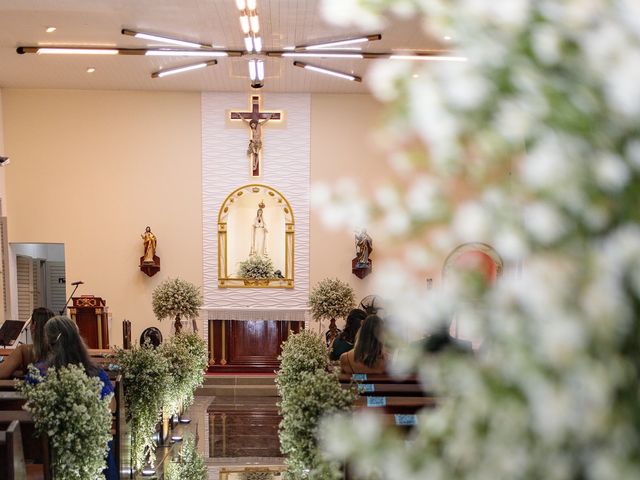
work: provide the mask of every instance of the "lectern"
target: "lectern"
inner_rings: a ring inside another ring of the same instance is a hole
[[[108,308],[104,299],[90,295],[82,295],[81,297],[72,297],[72,305],[69,309],[71,319],[75,321],[78,326],[80,333],[87,345],[91,349],[109,349]]]

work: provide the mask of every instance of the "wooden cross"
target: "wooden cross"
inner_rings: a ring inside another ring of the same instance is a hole
[[[270,112],[260,111],[260,96],[256,95],[251,95],[251,111],[245,112],[230,111],[230,120],[237,120],[242,121],[248,125],[250,129],[250,138],[247,153],[250,163],[250,167],[251,177],[260,177],[262,172],[262,126],[271,120],[282,120],[282,112]]]

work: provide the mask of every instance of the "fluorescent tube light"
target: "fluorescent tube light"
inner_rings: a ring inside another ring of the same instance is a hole
[[[171,38],[140,32],[135,32],[134,37],[148,40],[162,42],[186,47],[201,48],[205,47],[203,44],[187,41]]]
[[[210,60],[208,61],[199,63],[180,67],[171,68],[164,70],[159,71],[152,73],[152,78],[159,78],[170,75],[182,73],[207,67],[215,65],[218,63],[217,60]]]
[[[323,53],[317,52],[311,53],[289,52],[285,52],[280,55],[283,57],[293,57],[326,58],[356,58],[361,59],[365,57],[362,54],[354,53]]]
[[[181,56],[204,57],[226,57],[230,55],[227,52],[221,51],[207,51],[201,50],[197,51],[183,50],[147,50],[144,55],[153,56]]]
[[[246,8],[250,10],[255,10],[257,6],[257,1],[255,0],[246,0]]]
[[[257,74],[258,80],[263,81],[265,76],[265,70],[264,63],[262,60],[258,60],[257,63]]]
[[[240,17],[240,23],[242,31],[244,34],[248,34],[251,30],[249,18],[247,15],[243,15],[241,16]]]
[[[358,76],[348,74],[341,72],[311,65],[295,61],[294,66],[306,69],[311,71],[341,78],[346,80],[353,81],[361,82],[362,78]]]
[[[325,42],[309,45],[301,46],[297,46],[295,50],[315,50],[327,48],[329,49],[340,46],[357,44],[362,43],[379,40],[383,37],[380,33],[375,35],[371,35],[360,37],[329,42]]]
[[[248,63],[249,70],[249,74],[251,81],[255,81],[257,77],[256,60],[250,60]]]
[[[47,48],[38,48],[36,52],[38,54],[64,54],[97,55],[116,55],[119,53],[119,49],[95,48],[75,48],[53,47]]]
[[[442,61],[461,62],[465,62],[468,60],[467,57],[457,56],[430,55],[419,55],[397,54],[393,54],[389,56],[389,59],[396,60],[426,61]]]
[[[239,10],[245,10],[246,6],[246,1],[244,0],[236,0],[236,5]]]
[[[245,47],[246,51],[250,53],[253,52],[254,46],[252,39],[250,36],[246,36],[244,39]]]
[[[260,53],[262,50],[262,42],[261,37],[255,37],[253,38],[253,42],[254,48],[256,53]]]
[[[163,77],[195,70],[200,69],[217,64],[217,60],[213,60],[208,62],[203,62],[191,65],[180,67],[172,68],[152,73],[152,78],[161,78]]]
[[[252,32],[257,34],[259,32],[260,28],[259,18],[257,14],[250,17],[249,16],[250,28]]]

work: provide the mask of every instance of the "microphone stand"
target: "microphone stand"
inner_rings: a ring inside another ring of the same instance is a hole
[[[75,293],[78,288],[80,284],[79,282],[78,284],[76,284],[74,289],[70,296],[67,300],[64,307],[63,308],[60,312],[60,315],[64,315],[68,305],[71,299]]]

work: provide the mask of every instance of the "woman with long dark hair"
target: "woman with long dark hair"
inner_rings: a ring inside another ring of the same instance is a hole
[[[91,359],[86,346],[79,333],[78,327],[72,320],[65,316],[55,316],[48,321],[45,326],[45,335],[49,348],[49,356],[43,365],[39,365],[43,371],[52,366],[58,369],[73,364],[83,367],[87,375],[91,377],[99,377],[103,384],[101,395],[103,397],[114,391],[113,387],[109,378],[105,371],[95,365]]]
[[[49,355],[46,361],[37,365],[42,373],[46,375],[46,371],[50,366],[59,369],[73,364],[83,367],[87,375],[91,377],[97,377],[102,381],[101,399],[113,393],[114,388],[106,372],[100,368],[92,361],[87,348],[79,333],[78,327],[72,320],[65,316],[55,316],[46,323],[44,330],[46,340],[49,346]],[[107,480],[114,480],[118,478],[117,468],[113,448],[113,442],[110,440],[107,461],[107,468],[104,472]],[[115,405],[115,399],[111,398],[111,405],[112,411]]]
[[[338,360],[342,354],[351,350],[354,348],[355,339],[363,321],[367,316],[365,312],[359,309],[353,309],[348,315],[344,329],[334,341],[331,347],[330,359],[334,361]]]
[[[343,373],[385,373],[385,354],[382,339],[382,319],[376,315],[368,315],[364,321],[356,338],[354,349],[341,355],[340,358],[340,365]]]
[[[33,310],[29,327],[33,344],[22,345],[18,346],[4,362],[0,363],[0,379],[7,379],[19,372],[26,373],[28,365],[32,363],[42,362],[47,358],[49,351],[44,332],[45,325],[49,319],[53,317],[54,313],[49,309],[40,307]]]

